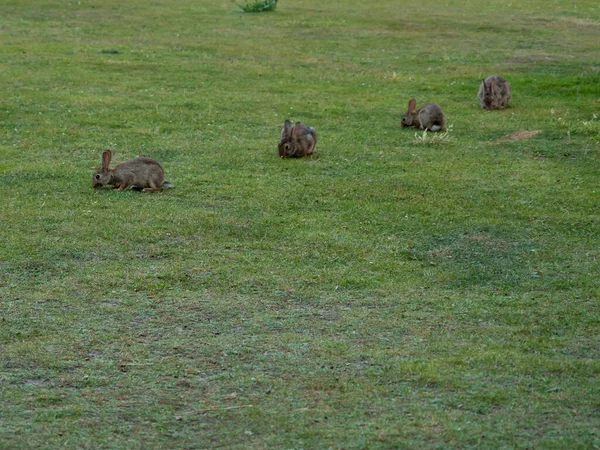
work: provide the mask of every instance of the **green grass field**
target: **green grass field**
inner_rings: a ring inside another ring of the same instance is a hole
[[[587,449],[600,447],[600,8],[597,0],[461,1],[281,1],[273,13],[241,14],[235,1],[148,0],[4,0],[0,16],[0,448],[284,448],[289,449],[386,448]],[[113,149],[115,163],[140,154],[160,160],[174,188],[156,194],[91,188],[91,177],[104,149]],[[275,154],[284,119],[303,121],[320,132],[315,157],[284,161]],[[447,116],[448,134],[427,135],[397,126],[410,98],[440,103]],[[476,99],[481,78],[500,73],[512,83],[513,99],[507,110],[485,112]],[[510,139],[509,134],[542,131],[526,139]]]

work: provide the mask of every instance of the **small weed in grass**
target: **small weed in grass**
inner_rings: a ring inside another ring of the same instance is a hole
[[[597,114],[593,114],[592,119],[587,121],[582,121],[581,133],[592,138],[592,139],[600,142],[600,121]]]
[[[255,0],[253,3],[247,2],[243,5],[238,5],[243,12],[248,12],[255,13],[260,12],[275,11],[277,4],[277,0]]]
[[[451,140],[450,132],[453,130],[451,125],[446,128],[446,131],[433,133],[423,129],[422,133],[419,132],[415,133],[415,139],[411,142],[416,145],[429,145],[438,144],[443,142],[447,142]]]
[[[565,131],[569,138],[573,135],[580,135],[589,137],[595,141],[600,141],[600,122],[598,114],[593,113],[589,120],[579,120],[569,117],[571,111],[567,110],[562,114],[558,113],[554,108],[551,111],[552,121],[557,130]]]

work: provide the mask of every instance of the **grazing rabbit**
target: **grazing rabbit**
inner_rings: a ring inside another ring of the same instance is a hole
[[[317,141],[317,133],[315,129],[298,122],[291,126],[290,120],[286,120],[283,127],[280,141],[278,145],[278,153],[280,158],[297,158],[306,156],[312,154],[315,148]]]
[[[478,97],[482,108],[489,110],[498,109],[502,109],[508,106],[508,103],[512,97],[510,83],[502,77],[494,75],[488,77],[484,80],[482,80],[478,94]]]
[[[112,156],[111,150],[103,151],[102,158],[102,167],[95,172],[92,179],[92,186],[95,188],[111,185],[117,189],[122,190],[130,186],[137,189],[141,189],[145,191],[156,191],[166,187],[173,187],[170,183],[164,181],[164,171],[161,165],[156,160],[145,157],[136,157],[122,163],[118,164],[112,169],[109,168]]]
[[[414,127],[431,131],[439,131],[445,128],[445,118],[440,106],[435,103],[425,103],[422,107],[415,111],[416,101],[413,97],[408,104],[408,110],[403,117],[401,123],[401,127]]]

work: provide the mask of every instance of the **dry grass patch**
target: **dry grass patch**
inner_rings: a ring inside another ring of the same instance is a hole
[[[512,142],[530,139],[532,137],[541,133],[542,133],[542,130],[521,130],[523,131],[514,132],[496,140],[496,143],[508,142]]]

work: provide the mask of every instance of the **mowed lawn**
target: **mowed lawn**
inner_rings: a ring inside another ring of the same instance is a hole
[[[274,13],[242,14],[234,1],[182,0],[4,0],[0,8],[0,449],[51,448],[308,448],[514,448],[587,449],[600,447],[600,6],[596,0],[547,1],[281,1]],[[112,149],[116,163],[140,154],[158,159],[175,188],[153,193],[91,188],[91,177],[103,150]],[[315,156],[303,160],[278,159],[277,145],[285,118],[312,126],[320,133]],[[447,116],[448,132],[426,134],[397,126],[411,98],[439,103]],[[482,78],[495,74],[508,78],[514,94],[508,110],[482,111],[476,96]]]

